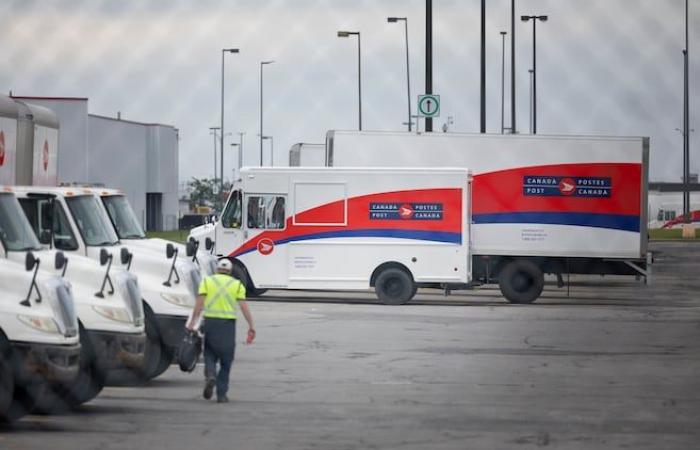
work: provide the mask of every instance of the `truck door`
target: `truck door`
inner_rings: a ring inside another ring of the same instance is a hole
[[[216,247],[215,253],[219,256],[225,256],[230,254],[242,245],[244,241],[242,226],[242,203],[240,190],[234,190],[230,196],[220,220],[215,227],[215,234],[214,238]]]
[[[244,198],[245,212],[245,219],[244,236],[246,240],[246,246],[251,249],[240,257],[246,266],[255,286],[263,288],[286,287],[288,282],[287,246],[284,240],[286,231],[287,196],[282,194],[246,194]]]

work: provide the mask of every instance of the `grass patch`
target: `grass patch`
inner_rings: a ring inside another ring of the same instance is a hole
[[[650,239],[654,240],[655,239],[682,239],[682,229],[650,229],[649,232]],[[695,238],[700,240],[700,228],[695,230]]]
[[[181,243],[185,243],[190,230],[174,230],[172,231],[152,231],[146,232],[147,238],[160,238],[172,241]]]

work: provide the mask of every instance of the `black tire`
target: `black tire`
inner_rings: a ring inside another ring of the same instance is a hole
[[[411,300],[417,291],[416,286],[411,276],[404,270],[394,267],[381,270],[375,281],[375,291],[380,301],[388,305],[399,305],[404,304]]]
[[[10,357],[10,348],[4,337],[0,335],[0,422],[9,422],[15,419],[9,416],[10,408],[12,404],[14,391],[14,376],[13,369]]]
[[[231,275],[235,278],[242,282],[246,288],[246,297],[258,297],[264,294],[268,289],[260,289],[256,288],[251,280],[247,271],[244,267],[239,264],[234,263],[231,271]]]
[[[163,373],[169,366],[172,360],[172,356],[163,343],[160,336],[154,314],[149,306],[144,303],[145,321],[146,340],[144,356],[144,366],[138,371],[139,378],[144,382],[152,379]]]
[[[517,259],[507,262],[498,275],[499,281],[499,286],[502,294],[510,303],[519,304],[529,304],[538,299],[542,292],[544,285],[544,276],[543,272],[539,266],[530,260]]]

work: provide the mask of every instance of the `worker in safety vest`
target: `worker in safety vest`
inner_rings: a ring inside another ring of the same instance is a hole
[[[211,399],[215,386],[217,394],[217,402],[222,403],[228,402],[227,394],[229,386],[229,376],[235,353],[236,315],[236,305],[238,304],[249,326],[247,344],[251,344],[256,335],[252,317],[245,300],[246,289],[242,282],[230,276],[233,264],[227,259],[221,259],[217,265],[217,273],[204,278],[200,284],[192,318],[187,325],[188,330],[193,330],[202,311],[205,317],[203,328],[204,333],[205,387],[203,393],[205,399]],[[217,361],[220,366],[217,375]]]

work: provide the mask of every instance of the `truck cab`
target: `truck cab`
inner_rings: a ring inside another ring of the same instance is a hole
[[[127,268],[138,275],[138,281],[144,308],[146,334],[146,353],[141,378],[150,379],[164,372],[173,360],[176,348],[184,333],[184,325],[192,311],[200,277],[198,269],[189,261],[167,259],[166,255],[157,255],[152,251],[122,246],[99,200],[90,189],[62,187],[23,186],[13,188],[25,214],[43,244],[64,251],[69,254],[78,254],[118,268]]]
[[[29,251],[39,263],[40,271],[69,279],[81,330],[81,369],[78,381],[72,386],[61,388],[57,395],[64,400],[57,407],[67,406],[74,407],[87,401],[97,395],[109,378],[117,376],[121,372],[140,371],[144,362],[144,348],[145,344],[144,315],[138,281],[133,274],[120,268],[100,267],[97,261],[75,254],[67,259],[61,250],[46,249],[41,245],[12,192],[12,188],[6,187],[0,193],[0,250],[3,256],[10,260],[24,262]]]
[[[32,411],[37,403],[56,385],[71,385],[78,375],[80,349],[78,325],[70,287],[64,280],[54,275],[39,272],[32,257],[28,257],[25,266],[0,257],[0,421],[13,421]]]

